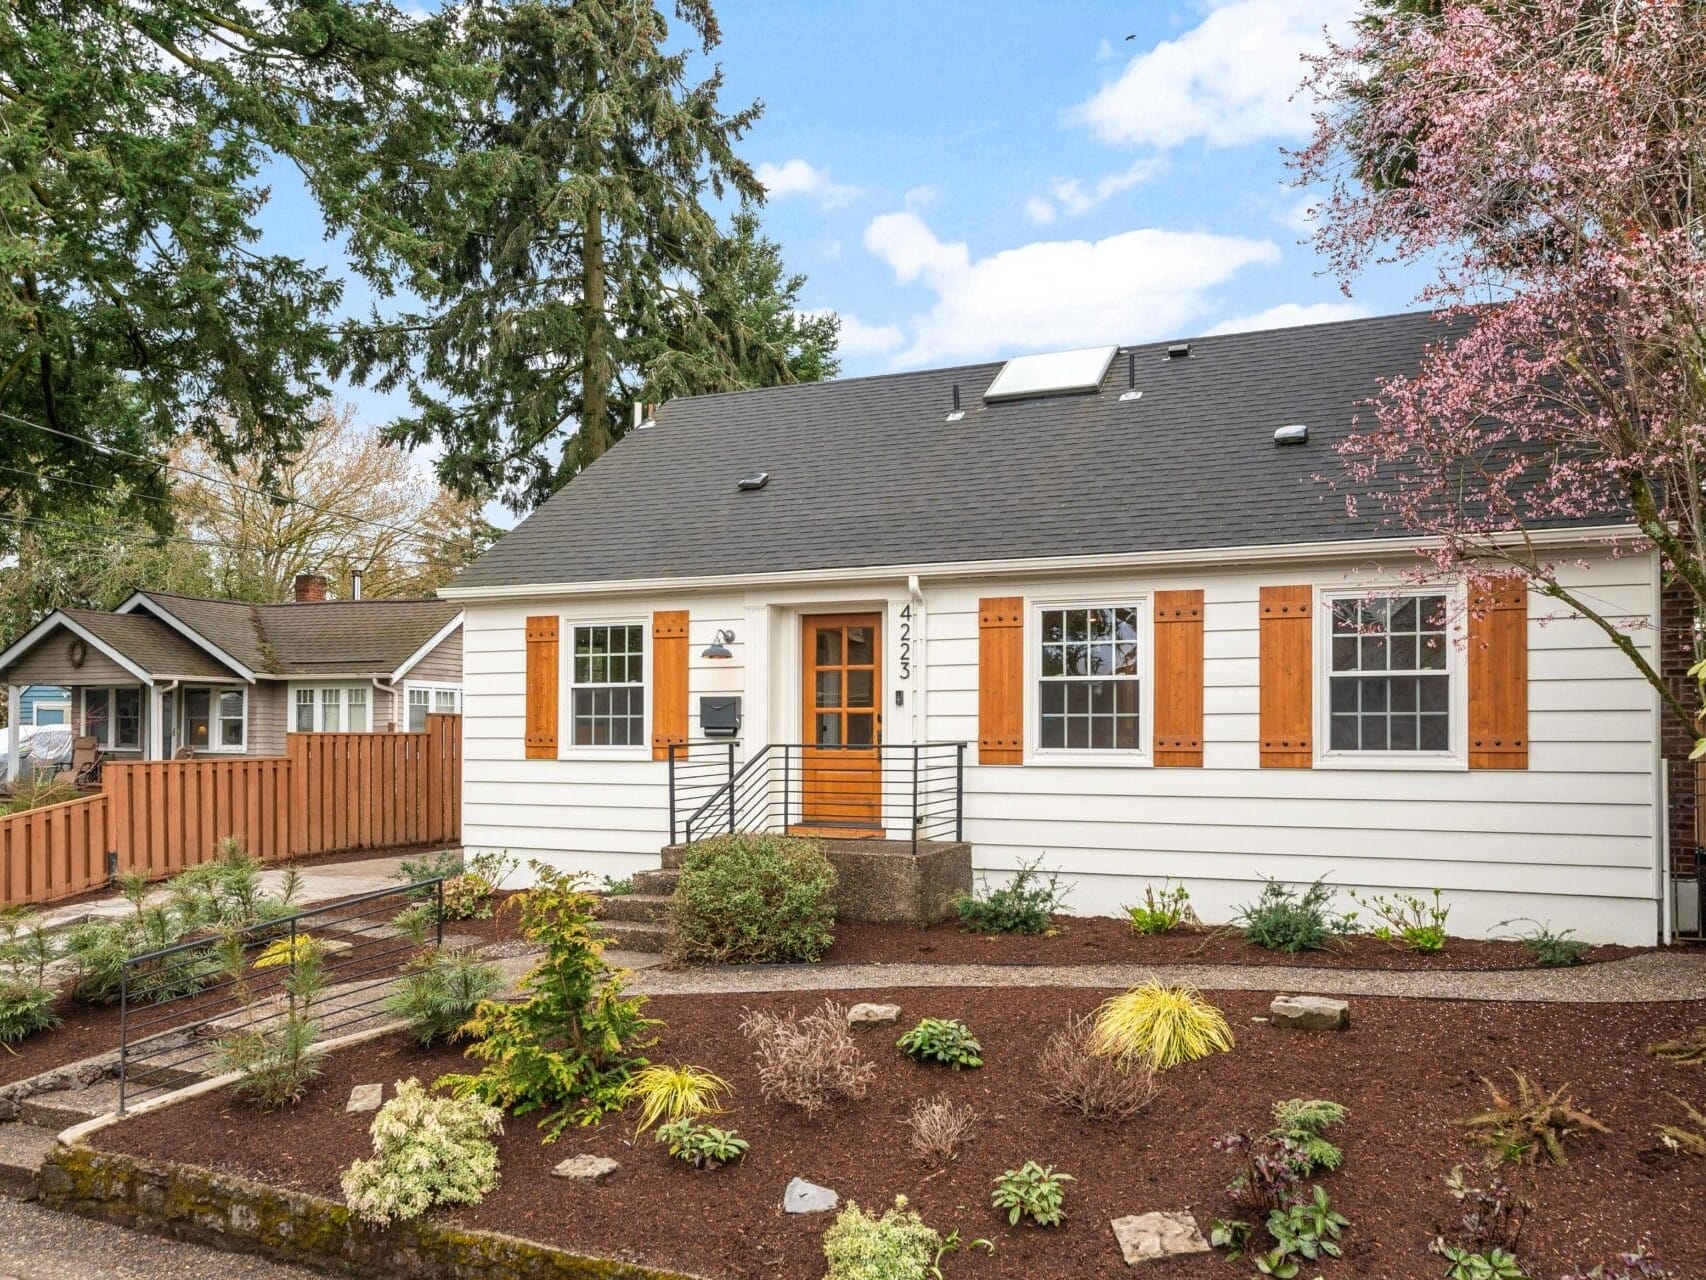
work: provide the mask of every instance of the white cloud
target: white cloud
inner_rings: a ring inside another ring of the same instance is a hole
[[[1259,312],[1229,319],[1216,325],[1206,332],[1210,335],[1246,332],[1357,319],[1368,315],[1367,309],[1355,302],[1306,304],[1288,303],[1278,305]]]
[[[1204,293],[1248,266],[1278,262],[1281,251],[1270,241],[1192,232],[1137,229],[1099,240],[1038,241],[974,260],[965,242],[944,243],[914,211],[877,216],[865,231],[865,247],[889,266],[900,284],[920,283],[937,297],[929,310],[910,318],[911,342],[893,358],[896,366],[914,366],[958,358],[985,358],[1008,351],[1061,349],[1098,343],[1148,340],[1175,334],[1209,307]]]
[[[899,326],[892,324],[873,324],[862,321],[856,316],[845,312],[840,314],[839,351],[846,356],[864,356],[885,354],[896,350],[905,343],[905,335]]]
[[[1310,102],[1298,89],[1307,71],[1301,55],[1323,48],[1322,27],[1340,30],[1355,14],[1359,0],[1231,0],[1216,6],[1197,26],[1134,57],[1120,75],[1072,113],[1106,142],[1166,149],[1199,137],[1212,146],[1233,146],[1265,139],[1304,136],[1310,129]]]
[[[1025,206],[1026,213],[1034,222],[1045,225],[1054,221],[1056,216],[1056,211],[1052,202],[1040,196],[1033,196],[1026,201]]]
[[[1089,185],[1076,178],[1055,181],[1048,190],[1052,200],[1034,197],[1025,204],[1027,212],[1037,223],[1046,224],[1053,221],[1058,211],[1071,215],[1082,215],[1113,197],[1151,179],[1160,170],[1162,162],[1157,158],[1146,158],[1120,172],[1106,176]]]
[[[827,170],[818,168],[803,159],[795,158],[780,164],[762,162],[756,166],[755,174],[771,199],[805,197],[817,200],[826,208],[837,208],[849,203],[861,194],[859,188],[833,183]]]

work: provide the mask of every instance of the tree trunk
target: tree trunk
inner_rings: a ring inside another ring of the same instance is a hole
[[[602,209],[594,202],[588,213],[583,244],[583,338],[582,409],[579,430],[579,465],[584,468],[609,447],[607,345],[608,340]]]

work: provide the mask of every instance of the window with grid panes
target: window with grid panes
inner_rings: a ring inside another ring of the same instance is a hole
[[[1139,609],[1136,603],[1088,607],[1046,608],[1040,611],[1040,675],[1038,683],[1038,746],[1044,750],[1135,751],[1140,749]]]
[[[1343,599],[1333,602],[1329,686],[1329,750],[1336,752],[1445,752],[1450,750],[1450,699],[1449,644],[1445,595],[1418,592],[1368,599]]]
[[[644,628],[638,624],[575,626],[572,658],[572,720],[573,744],[583,746],[644,746]]]

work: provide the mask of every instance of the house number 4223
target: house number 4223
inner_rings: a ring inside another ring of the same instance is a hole
[[[910,679],[912,667],[911,657],[913,608],[909,602],[901,610],[899,616],[900,622],[898,651],[899,679],[903,681]]]

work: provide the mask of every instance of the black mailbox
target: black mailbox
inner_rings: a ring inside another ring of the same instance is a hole
[[[700,730],[706,738],[737,738],[741,723],[741,700],[739,696],[705,696],[700,699]]]

